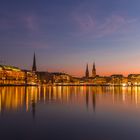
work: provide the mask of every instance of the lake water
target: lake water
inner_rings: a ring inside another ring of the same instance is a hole
[[[60,86],[56,87],[0,87],[0,140],[140,140],[140,87],[102,87],[78,86],[80,87],[72,86],[71,87],[67,86],[63,87]]]

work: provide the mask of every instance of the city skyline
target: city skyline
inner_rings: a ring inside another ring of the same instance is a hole
[[[82,70],[79,71],[81,72],[80,74],[78,70],[77,74],[78,73],[77,75],[73,74],[72,73],[71,71],[67,72],[69,71],[65,71],[61,69],[52,69],[52,70],[48,68],[45,69],[47,70],[41,69],[40,70],[40,66],[37,66],[39,65],[35,63],[37,63],[36,60],[36,53],[34,52],[32,59],[32,65],[29,66],[29,68],[22,67],[22,68],[15,65],[12,65],[4,63],[1,60],[1,65],[14,67],[16,68],[20,68],[24,70],[27,70],[35,72],[35,71],[38,72],[36,71],[41,72],[45,72],[54,73],[52,72],[64,73],[68,74],[72,76],[87,77],[95,77],[96,75],[99,76],[110,76],[115,74],[116,75],[120,75],[120,74],[124,76],[127,76],[131,74],[140,74],[139,69],[138,72],[123,73],[122,71],[114,73],[109,72],[109,71],[102,75],[103,74],[98,74],[101,72],[96,71],[96,67],[98,66],[95,65],[95,61],[92,62],[92,64],[88,63],[84,64],[84,66]]]
[[[140,57],[140,0],[0,0],[0,132],[1,130],[0,140],[42,140],[46,139],[51,140],[127,140],[140,140],[140,135],[139,131],[140,125]]]
[[[20,2],[18,0],[12,1],[8,0],[2,2],[0,6],[0,32],[1,30],[0,39],[1,37],[0,46],[1,50],[0,55],[0,59],[3,63],[26,69],[31,69],[32,65],[32,58],[33,52],[36,52],[38,70],[47,71],[53,71],[66,72],[72,75],[79,76],[83,76],[85,72],[85,65],[89,62],[89,69],[92,69],[92,64],[95,60],[98,75],[110,75],[115,73],[120,74],[127,75],[131,73],[140,73],[140,66],[139,62],[140,58],[140,42],[139,44],[140,31],[139,27],[140,21],[139,13],[140,11],[139,6],[140,2],[137,0],[132,1],[130,0],[123,0],[114,1],[110,0],[104,1],[90,0],[86,1],[82,0],[73,1],[75,0],[68,1],[60,0],[59,2],[56,0],[51,1],[47,0],[35,1],[32,0],[28,1],[27,0]]]

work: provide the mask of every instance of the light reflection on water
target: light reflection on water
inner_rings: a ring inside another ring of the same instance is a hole
[[[5,135],[1,138],[8,139],[15,139],[15,137],[26,139],[40,139],[40,135],[49,139],[57,139],[57,135],[63,139],[93,139],[112,139],[133,139],[135,135],[135,139],[140,139],[140,135],[138,130],[140,127],[140,87],[109,87],[71,86],[56,86],[54,87],[0,87],[0,127],[0,131],[4,134],[12,131],[12,127],[6,125],[7,122],[14,124],[15,131],[19,131],[19,135],[14,135],[5,137]],[[19,126],[21,130],[25,128],[28,129],[32,128],[31,134],[28,132],[20,133]],[[65,135],[60,134],[65,130]],[[83,136],[80,135],[83,131],[85,132]],[[39,132],[35,134],[36,130]],[[46,130],[48,133],[43,132]],[[34,120],[33,122],[30,120]],[[108,128],[108,130],[105,129]]]
[[[110,104],[115,104],[134,105],[135,107],[139,107],[140,105],[140,87],[93,87],[79,86],[71,87],[67,86],[61,87],[62,86],[58,86],[54,87],[0,87],[0,111],[1,113],[5,111],[6,110],[17,110],[21,108],[25,107],[26,111],[28,112],[32,104],[36,104],[39,102],[45,102],[43,103],[52,102],[63,103],[78,104],[82,104],[87,106],[87,108],[92,106],[93,110],[97,109],[96,108],[96,102],[100,104],[100,103],[104,103],[107,102]]]

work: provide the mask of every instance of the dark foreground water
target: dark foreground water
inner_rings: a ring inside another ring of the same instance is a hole
[[[58,87],[0,87],[0,140],[140,140],[140,87],[88,87],[84,86],[78,87],[62,87],[60,86]]]

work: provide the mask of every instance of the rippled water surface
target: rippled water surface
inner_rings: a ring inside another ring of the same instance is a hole
[[[140,140],[140,87],[106,87],[74,86],[67,86],[63,87],[59,86],[57,87],[0,87],[0,140]]]

